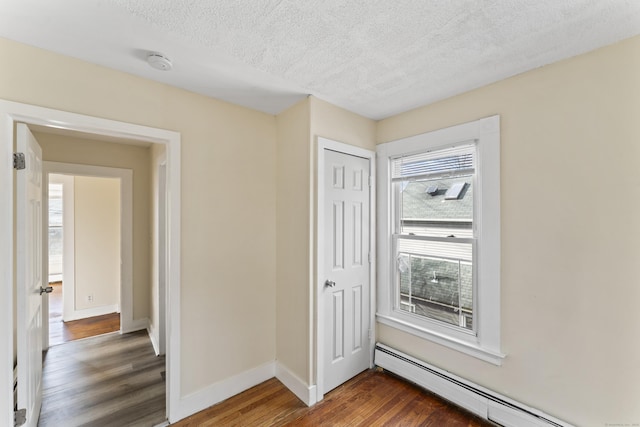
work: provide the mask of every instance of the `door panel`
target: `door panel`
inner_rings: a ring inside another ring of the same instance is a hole
[[[354,266],[362,266],[363,262],[363,258],[362,235],[363,231],[362,212],[362,203],[352,203],[352,220],[353,224],[352,243],[352,261]]]
[[[362,286],[357,286],[352,289],[353,315],[352,314],[353,324],[353,346],[352,351],[354,352],[360,350],[362,346],[363,342],[363,337],[366,333],[363,329],[362,308],[363,310],[362,291]]]
[[[17,124],[17,151],[25,154],[27,168],[16,172],[17,191],[16,200],[17,296],[17,327],[18,409],[27,409],[27,419],[26,426],[36,426],[38,419],[42,397],[42,304],[41,288],[43,284],[42,271],[42,156],[40,147],[26,125]]]
[[[333,316],[332,322],[333,328],[332,334],[333,340],[333,355],[332,362],[342,359],[344,356],[344,299],[344,291],[333,292],[332,298],[333,302],[332,312]]]
[[[369,250],[369,213],[370,201],[368,182],[370,160],[325,149],[324,156],[325,163],[324,170],[324,226],[325,240],[323,270],[326,276],[327,284],[322,283],[324,298],[323,304],[325,324],[324,383],[323,392],[327,392],[351,378],[369,367],[369,317],[370,273],[368,260]]]

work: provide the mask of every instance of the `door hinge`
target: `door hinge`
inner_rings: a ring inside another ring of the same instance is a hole
[[[373,177],[370,175],[368,178],[368,183],[369,187],[372,187],[373,183]]]
[[[368,331],[368,339],[371,340],[372,338],[372,331],[370,328]]]
[[[24,153],[14,153],[13,156],[13,165],[14,169],[19,170],[24,170],[26,166],[25,157]]]
[[[368,256],[368,262],[371,263],[372,261],[371,257],[371,253],[369,251]]]
[[[21,426],[26,423],[26,409],[20,409],[16,411],[14,411],[14,427],[18,427]]]

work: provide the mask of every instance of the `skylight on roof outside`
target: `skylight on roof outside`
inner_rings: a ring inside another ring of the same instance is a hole
[[[454,184],[446,191],[445,196],[445,200],[456,200],[460,198],[461,194],[465,188],[467,184],[466,182],[458,182]]]

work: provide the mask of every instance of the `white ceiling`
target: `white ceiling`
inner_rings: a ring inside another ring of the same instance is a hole
[[[380,119],[497,81],[504,78],[640,34],[640,0],[228,0],[0,0],[0,36],[273,114],[277,114],[309,94],[370,118]],[[162,52],[172,60],[175,69],[166,73],[150,68],[144,60],[149,51]]]

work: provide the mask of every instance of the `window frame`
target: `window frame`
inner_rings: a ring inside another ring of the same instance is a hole
[[[462,352],[493,364],[500,365],[505,356],[500,349],[500,117],[498,115],[382,144],[377,146],[378,196],[378,276],[379,280],[377,318],[378,322]],[[391,178],[391,160],[400,156],[427,150],[436,150],[467,143],[474,140],[476,147],[476,163],[474,197],[474,216],[473,221],[475,245],[473,257],[474,291],[473,301],[474,331],[470,331],[435,320],[412,314],[395,307],[396,292],[395,279],[395,259],[393,186]]]

